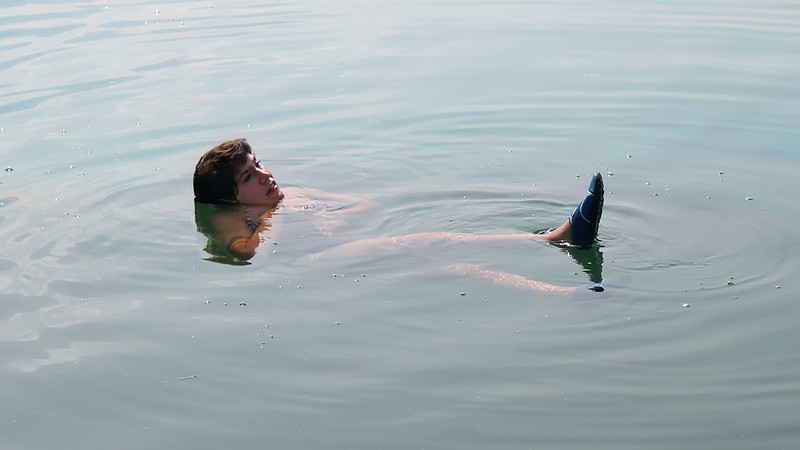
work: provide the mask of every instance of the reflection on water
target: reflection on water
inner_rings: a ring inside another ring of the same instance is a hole
[[[0,342],[4,446],[11,448],[229,448],[286,447],[349,448],[676,448],[791,448],[797,441],[798,394],[795,314],[797,215],[791,184],[797,161],[799,10],[794,3],[496,2],[214,2],[17,2],[0,6],[0,157],[0,218]],[[368,253],[359,258],[316,261],[297,257],[308,249],[292,235],[243,266],[209,263],[208,241],[194,220],[190,177],[198,155],[224,139],[247,137],[284,185],[305,186],[377,199],[384,207],[353,219],[340,233],[366,238],[428,232],[531,233],[562,223],[593,170],[605,174],[607,192],[599,248],[585,253],[543,245],[411,246],[400,253]],[[602,279],[625,287],[587,306],[552,293],[526,293],[440,272],[440,259],[573,288]],[[76,425],[93,431],[76,436]]]
[[[248,261],[239,259],[229,252],[225,244],[219,238],[214,231],[209,220],[216,206],[195,201],[194,204],[195,220],[197,231],[207,238],[207,242],[203,250],[211,256],[204,259],[212,262],[231,265],[246,265],[250,264]]]
[[[68,348],[50,348],[46,349],[46,357],[27,360],[10,361],[6,366],[10,369],[26,373],[34,372],[44,367],[63,364],[75,363],[88,357],[97,356],[107,353],[112,353],[115,349],[115,345],[106,343],[78,342],[72,342]]]

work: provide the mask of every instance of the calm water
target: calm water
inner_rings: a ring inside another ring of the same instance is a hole
[[[800,439],[798,244],[797,170],[800,166],[800,1],[648,2],[617,0],[558,2],[346,1],[52,1],[5,1],[0,8],[0,161],[0,287],[0,449],[232,449],[271,448],[367,449],[690,448],[796,448]],[[563,249],[542,245],[425,246],[328,262],[308,262],[291,244],[263,249],[246,267],[209,263],[205,237],[196,231],[190,180],[195,161],[207,148],[233,137],[246,137],[284,185],[306,186],[374,198],[383,208],[352,218],[345,234],[366,237],[429,231],[516,233],[555,227],[570,213],[595,169],[605,174],[607,199],[600,233],[604,277],[631,281],[586,308],[551,295],[519,293],[467,278],[442,277],[436,264],[465,261],[568,287],[588,283],[584,267]]]

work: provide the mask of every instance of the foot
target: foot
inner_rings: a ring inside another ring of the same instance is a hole
[[[603,181],[600,173],[596,172],[593,176],[588,188],[587,194],[583,201],[578,205],[569,220],[570,224],[570,243],[575,246],[581,248],[590,248],[594,242],[596,238],[602,211],[604,196]]]

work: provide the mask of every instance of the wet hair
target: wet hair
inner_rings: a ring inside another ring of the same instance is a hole
[[[242,138],[221,143],[204,154],[197,163],[194,174],[193,181],[195,200],[204,203],[218,204],[223,203],[237,203],[236,197],[238,193],[237,185],[235,179],[235,168],[247,162],[247,156],[253,153],[250,145]]]

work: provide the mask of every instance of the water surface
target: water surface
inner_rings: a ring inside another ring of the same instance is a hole
[[[289,2],[23,1],[0,6],[0,166],[0,230],[4,243],[0,258],[0,382],[0,433],[6,448],[474,448],[791,448],[800,439],[797,331],[798,212],[792,183],[798,163],[800,4],[796,2],[632,2],[295,1]],[[245,136],[283,185],[306,186],[376,199],[383,207],[351,218],[343,233],[364,238],[422,232],[521,233],[556,227],[574,207],[594,170],[605,175],[607,198],[600,235],[604,277],[631,281],[591,306],[570,304],[556,295],[519,293],[469,278],[442,276],[441,263],[468,262],[571,288],[589,283],[585,267],[564,249],[542,245],[415,246],[404,252],[312,263],[285,241],[262,251],[245,267],[208,262],[205,237],[196,230],[190,180],[196,158],[219,141]]]

